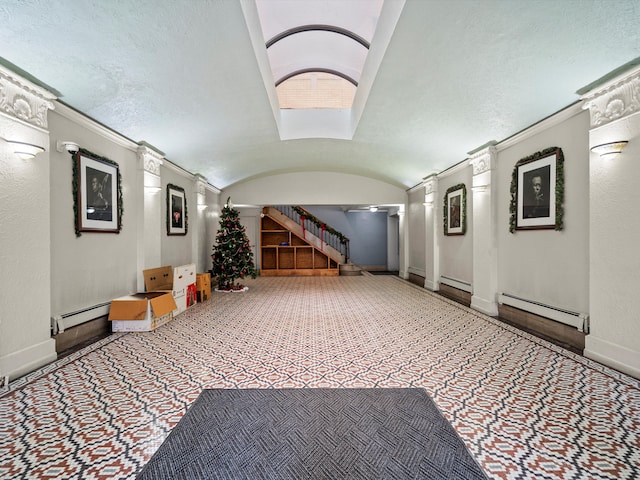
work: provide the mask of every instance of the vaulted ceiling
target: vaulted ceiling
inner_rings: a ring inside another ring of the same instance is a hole
[[[357,4],[382,3],[378,0],[258,0],[196,0],[3,0],[0,4],[0,55],[4,64],[19,69],[57,95],[61,101],[136,142],[144,141],[166,154],[166,158],[189,171],[202,174],[219,189],[247,179],[281,172],[328,171],[364,175],[409,188],[434,171],[441,171],[467,158],[467,153],[492,140],[502,140],[580,99],[576,91],[640,55],[640,2],[632,0],[384,0],[378,18],[362,18],[364,24],[377,24],[361,71],[353,109],[346,113],[346,135],[326,134],[320,118],[312,121],[306,135],[289,135],[277,104],[274,74],[265,43],[273,36],[260,24],[259,4],[285,4],[279,10],[283,26],[330,25],[352,31],[354,19],[358,21]]]

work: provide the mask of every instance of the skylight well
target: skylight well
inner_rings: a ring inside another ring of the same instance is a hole
[[[308,138],[326,138],[351,139],[361,115],[366,99],[405,0],[386,0],[391,4],[386,8],[385,0],[255,0],[255,10],[245,3],[245,15],[264,81],[272,103],[281,139]],[[376,54],[371,59],[371,44],[380,22],[385,25],[383,38],[376,37]],[[367,78],[363,85],[365,65]]]
[[[265,42],[268,57],[281,108],[290,109],[347,109],[351,108],[356,89],[363,69],[382,6],[382,0],[255,0]]]

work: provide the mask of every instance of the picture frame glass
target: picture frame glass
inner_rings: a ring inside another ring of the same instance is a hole
[[[556,223],[556,174],[557,152],[545,157],[517,166],[517,218],[516,229],[554,228]]]
[[[90,231],[119,232],[118,203],[118,167],[80,153],[77,160],[79,169],[78,190],[79,197],[78,202],[78,224],[80,231]]]
[[[463,228],[463,196],[464,192],[462,188],[448,193],[447,196],[447,235],[461,235],[464,233]]]
[[[168,214],[167,224],[168,228],[167,233],[169,235],[186,235],[186,204],[185,193],[183,189],[173,186],[167,186],[167,216]]]

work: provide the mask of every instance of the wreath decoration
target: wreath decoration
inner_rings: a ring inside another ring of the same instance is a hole
[[[443,216],[444,234],[448,236],[448,196],[451,192],[462,189],[461,215],[461,219],[462,235],[466,234],[466,217],[467,203],[466,186],[464,183],[460,183],[451,187],[447,189],[444,196],[443,209]]]
[[[518,167],[522,165],[548,156],[557,152],[556,167],[555,204],[555,231],[563,230],[564,208],[564,157],[562,149],[554,146],[535,153],[527,157],[520,159],[515,165],[513,170],[510,191],[511,196],[510,205],[510,214],[509,229],[510,233],[515,233],[516,229],[517,213],[517,189]]]
[[[118,234],[122,229],[123,224],[122,221],[124,210],[123,205],[122,182],[122,176],[120,172],[119,164],[107,158],[95,154],[81,147],[77,152],[71,155],[72,161],[72,192],[74,200],[73,210],[74,214],[74,225],[76,237],[81,237],[81,233],[79,223],[79,207],[78,203],[79,177],[80,173],[78,164],[79,156],[82,154],[108,164],[112,165],[117,168],[117,190],[118,206],[117,210],[118,220]]]

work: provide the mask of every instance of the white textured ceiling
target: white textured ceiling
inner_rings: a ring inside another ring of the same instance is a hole
[[[408,188],[420,182],[423,177],[464,160],[468,152],[492,140],[500,141],[578,100],[577,90],[640,55],[640,2],[635,0],[407,0],[378,71],[352,140],[312,139],[280,141],[277,125],[239,0],[1,0],[0,5],[0,56],[54,90],[62,101],[136,142],[145,141],[163,152],[169,160],[194,173],[200,173],[219,189],[248,178],[279,172],[322,170],[366,175]]]

